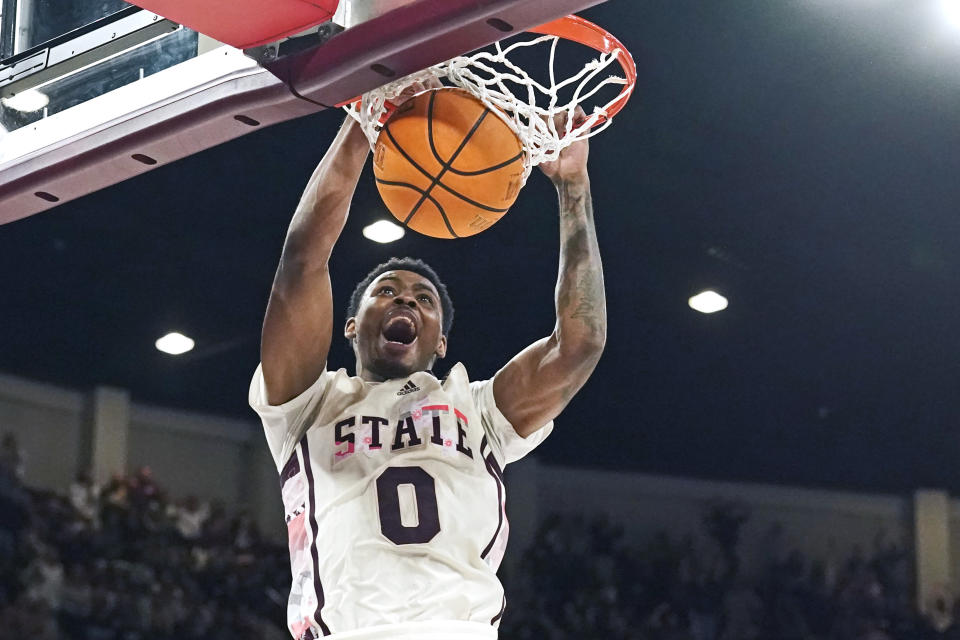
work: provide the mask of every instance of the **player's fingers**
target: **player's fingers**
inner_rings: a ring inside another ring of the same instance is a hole
[[[440,79],[431,75],[430,77],[424,80],[423,86],[427,89],[434,89],[443,88],[444,86]]]
[[[405,87],[401,92],[398,97],[401,101],[408,99],[413,96],[424,91],[425,89],[424,84],[419,81],[414,81]]]
[[[562,130],[566,123],[567,117],[567,113],[564,111],[554,114],[553,119],[554,126],[558,130]]]
[[[577,105],[574,111],[573,118],[574,126],[578,127],[583,124],[587,120],[587,116],[583,108],[579,105]]]
[[[586,121],[587,117],[583,108],[579,105],[577,105],[574,110],[572,116],[572,128],[576,128],[580,126]],[[553,118],[554,122],[554,126],[558,129],[562,129],[566,126],[569,112],[567,111],[564,111],[554,114]]]

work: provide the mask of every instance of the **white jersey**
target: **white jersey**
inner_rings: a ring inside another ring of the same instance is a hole
[[[422,625],[426,634],[432,625],[452,622],[468,629],[467,637],[494,638],[506,603],[496,572],[504,554],[508,532],[502,471],[504,465],[523,457],[551,433],[552,421],[527,438],[521,438],[495,405],[491,380],[470,382],[463,364],[456,364],[442,383],[428,371],[376,384],[340,371],[325,371],[309,389],[281,406],[268,405],[261,367],[254,374],[248,400],[263,422],[269,447],[279,472],[288,530],[293,581],[288,606],[288,629],[298,639],[331,635],[349,637],[378,626],[390,638],[389,625]]]

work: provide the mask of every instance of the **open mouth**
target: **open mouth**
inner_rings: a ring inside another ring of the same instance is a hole
[[[398,315],[388,320],[383,329],[382,334],[386,341],[406,345],[412,344],[417,339],[417,331],[415,323],[409,317]]]

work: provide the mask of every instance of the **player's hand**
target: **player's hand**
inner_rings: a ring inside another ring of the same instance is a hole
[[[445,85],[436,77],[430,76],[422,80],[413,81],[402,90],[396,97],[386,101],[385,105],[386,111],[385,115],[381,120],[381,124],[387,121],[399,106],[419,94],[432,89],[443,88]]]
[[[543,173],[555,183],[587,177],[587,164],[589,153],[589,144],[587,140],[579,140],[561,151],[557,160],[541,163],[539,166]],[[586,120],[586,115],[582,108],[578,106],[574,113],[574,129]],[[555,115],[554,123],[558,131],[563,131],[566,124],[566,112]]]
[[[410,98],[423,92],[432,89],[443,88],[444,86],[438,78],[431,76],[421,81],[416,81],[405,87],[393,102],[397,105],[401,104]]]

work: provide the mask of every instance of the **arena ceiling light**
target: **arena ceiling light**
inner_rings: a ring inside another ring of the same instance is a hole
[[[946,21],[954,27],[960,28],[960,0],[941,0],[941,4]]]
[[[155,346],[160,351],[172,355],[180,355],[193,349],[195,344],[194,340],[177,332],[171,332],[156,341]]]
[[[29,113],[40,111],[49,104],[49,97],[45,94],[35,89],[29,89],[9,98],[4,98],[0,101],[5,106],[13,110]]]
[[[717,312],[726,309],[728,305],[728,299],[712,290],[706,290],[689,298],[688,303],[691,308],[702,313],[708,314]]]
[[[365,237],[373,241],[380,243],[389,243],[398,240],[404,236],[405,232],[401,226],[386,220],[380,220],[365,227],[362,232]]]

